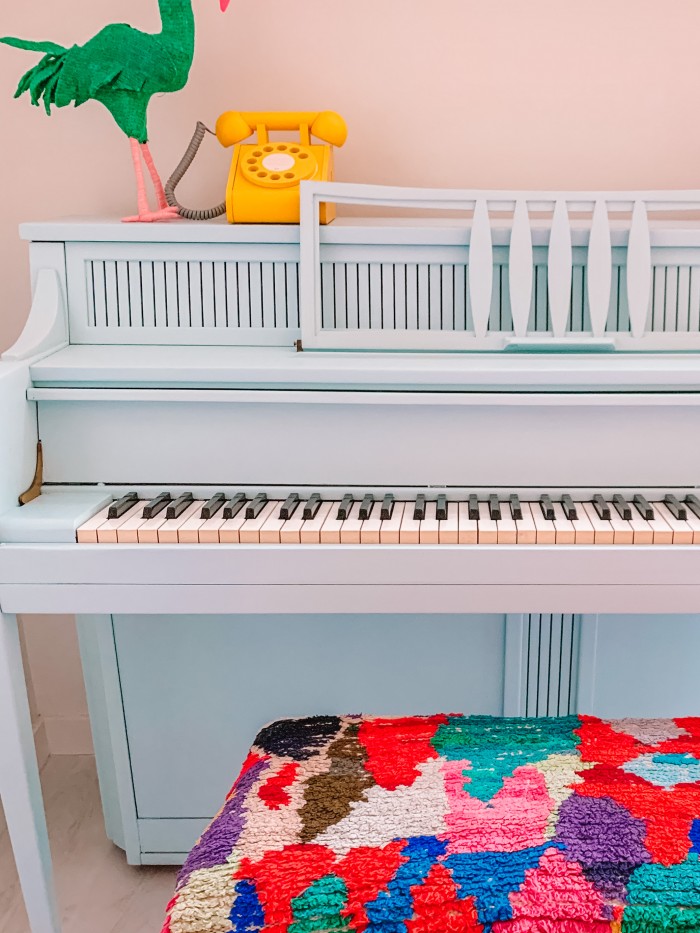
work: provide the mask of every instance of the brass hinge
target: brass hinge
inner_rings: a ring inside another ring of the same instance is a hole
[[[37,442],[37,454],[35,474],[31,485],[24,493],[19,496],[19,502],[20,506],[24,505],[35,499],[40,495],[43,478],[43,454],[41,441]]]

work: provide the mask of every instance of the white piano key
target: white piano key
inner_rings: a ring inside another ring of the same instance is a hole
[[[320,543],[321,532],[324,524],[330,513],[333,508],[337,509],[337,503],[333,502],[323,502],[320,506],[314,518],[305,520],[300,533],[300,540],[302,544],[307,543],[311,543],[316,544]]]
[[[529,503],[521,501],[522,518],[515,521],[518,544],[536,544],[537,540],[537,533],[535,523],[532,515],[532,511]]]
[[[634,543],[634,530],[632,527],[631,522],[622,518],[612,502],[610,502],[611,520],[611,524],[614,536],[614,544],[619,545],[630,545]]]
[[[469,517],[469,507],[468,502],[460,502],[458,505],[458,542],[461,544],[478,544],[478,521]]]
[[[121,544],[135,544],[139,542],[138,531],[146,522],[142,515],[144,503],[141,503],[141,509],[125,523],[120,526],[117,530],[117,542]]]
[[[97,529],[108,520],[108,515],[110,506],[107,506],[82,525],[77,530],[77,539],[78,543],[97,543]]]
[[[673,538],[672,543],[675,545],[693,544],[693,531],[687,521],[675,518],[665,504],[661,502],[653,502],[652,506],[661,518],[666,522],[673,532]]]
[[[420,543],[420,521],[414,519],[414,510],[415,502],[409,501],[405,505],[399,536],[401,544],[416,544]]]
[[[184,511],[181,515],[173,519],[168,519],[159,526],[157,533],[158,543],[165,544],[178,543],[178,534],[179,528],[187,522],[193,516],[200,513],[205,501],[194,501]],[[162,514],[166,514],[167,510],[164,510]]]
[[[614,533],[611,522],[600,518],[594,506],[591,502],[581,503],[581,508],[585,513],[593,527],[595,544],[610,545],[614,543]]]
[[[340,532],[340,542],[346,544],[359,544],[361,541],[361,531],[363,522],[359,517],[359,511],[361,507],[361,502],[355,502],[348,517],[342,524]]]
[[[223,516],[223,507],[217,514],[210,519],[204,521],[198,531],[198,535],[199,543],[204,544],[216,544],[220,543],[220,531],[226,522]]]
[[[593,526],[586,512],[583,508],[582,502],[575,503],[577,511],[577,518],[571,521],[574,530],[575,538],[575,544],[580,545],[591,545],[595,543],[595,534]]]
[[[240,543],[239,533],[242,526],[245,522],[246,507],[244,506],[233,518],[224,520],[218,530],[219,542],[228,544],[233,543]]]
[[[633,543],[636,545],[653,544],[654,540],[654,534],[653,529],[648,521],[643,518],[634,505],[632,505],[632,518],[629,523],[632,529],[633,535]]]
[[[688,509],[687,523],[693,532],[693,544],[700,544],[700,518]]]
[[[158,544],[158,530],[166,519],[167,504],[158,515],[151,519],[147,519],[140,524],[137,529],[137,538],[139,544]]]
[[[536,533],[536,544],[556,544],[556,534],[554,521],[545,519],[542,509],[539,502],[530,503],[532,517],[535,525]]]
[[[201,510],[205,503],[205,500],[198,503],[200,507],[178,530],[178,543],[185,544],[194,544],[199,543],[200,537],[200,530],[205,523],[205,519],[201,518]]]
[[[338,519],[337,514],[340,503],[335,501],[321,529],[321,543],[332,544],[339,544],[341,539],[340,535],[343,523],[343,519]]]
[[[459,505],[455,502],[449,502],[447,509],[447,518],[439,523],[439,544],[457,544],[459,541]]]
[[[369,519],[364,520],[360,533],[360,541],[364,544],[380,544],[380,535],[382,522],[380,517],[381,511],[381,500],[375,501]]]
[[[260,543],[271,544],[280,544],[280,532],[287,520],[280,518],[281,504],[277,509],[273,510],[266,520],[259,532],[259,539]],[[303,503],[299,502],[296,510],[303,509]]]
[[[239,543],[260,543],[260,537],[261,529],[269,518],[275,514],[279,514],[279,511],[283,503],[273,500],[267,503],[256,517],[246,520],[239,530]]]
[[[512,510],[509,502],[501,502],[501,519],[497,521],[497,540],[499,544],[505,544],[509,545],[516,544],[518,540],[517,529],[517,525],[512,516]]]
[[[380,532],[380,544],[399,544],[400,540],[400,530],[406,504],[403,502],[395,502],[391,518],[382,521]]]
[[[280,529],[280,543],[287,544],[296,544],[301,542],[300,535],[304,523],[303,514],[304,504],[303,500],[289,519],[285,521]]]
[[[118,543],[118,531],[120,527],[124,525],[134,517],[138,518],[141,514],[143,509],[147,501],[140,501],[120,517],[116,519],[108,520],[99,527],[97,531],[97,539],[98,543]]]
[[[557,545],[572,545],[576,543],[576,532],[573,524],[571,520],[567,519],[561,504],[557,502],[553,503],[555,517],[554,521],[555,539]]]
[[[425,518],[420,522],[419,538],[420,544],[439,544],[439,528],[440,524],[436,517],[436,501],[430,501],[426,503]]]
[[[498,544],[498,526],[496,521],[491,519],[488,503],[482,501],[479,506],[478,540],[479,544]]]
[[[672,529],[661,515],[659,511],[656,507],[656,503],[650,503],[654,508],[655,518],[647,523],[653,532],[653,545],[669,545],[673,543],[673,537],[674,533]]]

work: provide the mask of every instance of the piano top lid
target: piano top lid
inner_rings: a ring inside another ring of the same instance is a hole
[[[34,387],[89,388],[240,388],[426,391],[549,392],[700,392],[700,354],[688,353],[512,354],[306,351],[300,354],[290,347],[95,345],[70,345],[32,364],[30,371]]]
[[[229,224],[222,218],[207,222],[181,220],[170,223],[148,224],[125,224],[114,218],[68,218],[61,220],[20,224],[20,235],[24,240],[47,242],[123,242],[140,243],[295,244],[299,242],[299,225],[259,224]],[[368,244],[381,243],[433,245],[465,245],[469,244],[471,221],[467,218],[418,216],[343,217],[320,229],[321,242],[336,244]],[[650,217],[649,222],[652,246],[700,246],[700,220],[683,219],[677,220]],[[534,246],[547,246],[551,228],[551,218],[538,219],[534,217],[530,221]],[[494,245],[508,245],[510,240],[511,220],[494,217],[492,221],[492,237]],[[610,222],[612,246],[623,246],[627,244],[630,220],[611,218]],[[573,246],[587,245],[590,220],[571,218]]]

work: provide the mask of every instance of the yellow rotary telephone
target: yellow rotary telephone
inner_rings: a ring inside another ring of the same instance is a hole
[[[191,219],[209,219],[225,212],[230,223],[300,223],[299,183],[303,180],[331,180],[333,176],[333,146],[343,146],[347,136],[347,127],[342,117],[335,112],[247,112],[229,111],[220,116],[216,125],[216,136],[224,147],[234,146],[231,168],[227,185],[225,203],[209,211],[196,211],[182,208],[175,199],[174,190],[194,158],[207,129],[200,122],[187,153],[166,186],[166,195],[170,204],[180,207],[180,214]],[[269,132],[298,132],[300,140],[270,141]],[[321,204],[321,223],[329,223],[335,217],[335,205]],[[244,143],[253,133],[257,133],[257,142]],[[312,136],[322,142],[311,143]]]

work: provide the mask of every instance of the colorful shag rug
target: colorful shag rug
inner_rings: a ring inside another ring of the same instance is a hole
[[[643,933],[700,931],[700,718],[604,721],[589,716],[543,719],[517,719],[441,715],[390,719],[327,716],[275,722],[261,731],[223,808],[198,842],[181,871],[163,933],[344,933],[351,930],[372,933]]]

